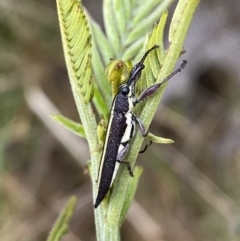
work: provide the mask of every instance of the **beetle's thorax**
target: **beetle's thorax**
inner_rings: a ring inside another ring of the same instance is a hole
[[[114,113],[118,113],[125,114],[132,111],[133,107],[134,107],[133,103],[134,95],[135,95],[134,90],[135,92],[134,84],[130,86],[129,86],[126,84],[122,84],[119,88],[119,90],[117,94],[114,99],[112,109],[112,114]]]

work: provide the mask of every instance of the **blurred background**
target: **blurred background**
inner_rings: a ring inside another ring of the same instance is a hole
[[[137,164],[144,167],[134,202],[121,229],[122,240],[155,241],[235,241],[240,239],[240,104],[240,2],[236,0],[202,0],[195,16],[184,45],[187,52],[181,59],[188,59],[188,67],[176,78],[171,80],[169,84],[150,128],[151,132],[166,138],[171,138],[176,142],[171,145],[152,145],[145,154],[139,155]],[[86,142],[68,132],[49,117],[51,113],[61,113],[76,121],[80,122],[72,95],[64,61],[56,9],[56,1],[8,0],[0,0],[0,241],[44,241],[57,216],[70,196],[74,193],[78,198],[77,208],[71,223],[70,232],[62,239],[74,241],[96,240],[93,215],[91,182],[88,174],[84,174],[84,164],[90,159]],[[86,0],[82,2],[94,19],[102,25],[102,1]],[[176,0],[168,11],[173,12]]]

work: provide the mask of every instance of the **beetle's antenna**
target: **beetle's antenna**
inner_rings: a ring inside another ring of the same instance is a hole
[[[148,54],[153,50],[160,47],[159,45],[154,45],[153,47],[146,51],[141,60],[139,63],[143,64]]]

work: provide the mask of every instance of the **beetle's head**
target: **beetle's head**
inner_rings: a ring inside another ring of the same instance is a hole
[[[149,53],[153,50],[159,47],[161,47],[157,45],[154,45],[153,47],[146,51],[146,52],[143,56],[140,62],[137,63],[132,69],[130,73],[128,81],[127,80],[126,85],[130,88],[132,93],[135,93],[135,86],[137,82],[137,81],[141,76],[142,70],[145,68],[144,63],[145,60]]]

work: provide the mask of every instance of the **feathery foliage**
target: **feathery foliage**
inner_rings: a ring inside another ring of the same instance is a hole
[[[138,84],[138,89],[143,89],[155,82],[159,82],[172,72],[183,48],[183,42],[190,24],[193,14],[200,0],[180,0],[173,17],[170,28],[169,39],[170,45],[166,52],[163,42],[163,36],[167,15],[166,9],[173,0],[151,0],[147,3],[142,0],[103,0],[103,13],[106,36],[98,24],[88,16],[87,20],[80,1],[74,0],[57,0],[58,13],[62,38],[64,53],[70,81],[75,101],[82,124],[81,126],[61,117],[54,118],[59,122],[78,134],[80,133],[88,140],[91,156],[91,162],[89,168],[93,184],[93,195],[95,199],[97,192],[96,182],[99,162],[100,158],[99,143],[97,136],[98,131],[96,117],[92,110],[91,99],[95,107],[98,117],[103,116],[104,120],[108,117],[112,99],[111,92],[111,87],[105,75],[105,68],[109,62],[110,58],[126,61],[134,57],[138,62],[145,50],[156,44],[161,46],[146,59],[142,77]],[[134,167],[134,178],[129,177],[126,168],[120,168],[111,193],[95,211],[95,217],[97,240],[120,240],[119,230],[134,196],[139,177],[142,171],[140,168]],[[157,107],[164,89],[164,87],[153,96],[148,99],[148,105],[145,109],[143,104],[136,109],[146,128],[149,126]],[[143,139],[139,132],[132,143],[131,148],[126,158],[134,164]],[[149,135],[150,140],[162,143],[170,143],[171,140]]]

